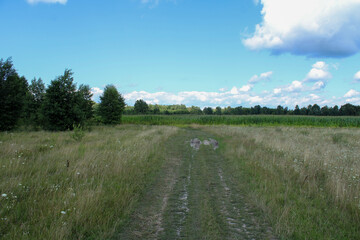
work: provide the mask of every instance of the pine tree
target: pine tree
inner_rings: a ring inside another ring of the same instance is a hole
[[[27,82],[24,76],[20,78],[13,66],[11,58],[10,58],[5,61],[2,59],[0,59],[0,131],[9,130],[13,129],[16,125],[21,116],[23,109],[25,101],[27,89]]]

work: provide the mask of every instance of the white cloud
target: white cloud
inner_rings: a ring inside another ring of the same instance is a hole
[[[301,81],[296,80],[294,81],[290,84],[280,87],[273,89],[273,94],[278,95],[282,93],[301,92],[317,91],[321,90],[325,88],[329,79],[333,77],[332,76],[331,74],[328,70],[329,66],[325,62],[319,61],[312,65],[312,69],[310,71],[307,75],[306,78]],[[312,82],[316,82],[311,86]]]
[[[356,98],[352,98],[346,99],[346,103],[350,103],[356,105],[360,105],[360,97],[354,97]]]
[[[252,50],[267,49],[276,54],[288,52],[293,54],[314,57],[324,56],[325,57],[345,57],[357,53],[360,49],[360,13],[360,0],[267,0],[261,0],[263,7],[262,11],[263,19],[262,23],[257,25],[255,32],[252,37],[243,40],[243,44]]]
[[[92,99],[95,101],[102,95],[104,91],[101,89],[97,87],[93,87],[92,89],[91,87],[91,92],[93,95]]]
[[[315,83],[314,82],[313,88],[312,86],[311,90],[320,90],[324,88],[325,88],[326,84],[324,81],[319,81]]]
[[[302,91],[304,88],[304,86],[302,82],[300,81],[294,80],[296,81],[293,81],[290,85],[283,89],[284,91],[291,92],[295,92]]]
[[[261,76],[255,75],[247,82],[252,83],[256,83],[261,81],[268,80],[270,79],[273,73],[272,71],[268,71],[270,72],[266,72],[259,75]]]
[[[66,4],[67,2],[67,0],[25,0],[30,4],[45,3],[55,3]]]
[[[222,92],[220,91],[215,92],[195,91],[185,91],[174,93],[161,91],[152,93],[145,91],[135,91],[123,94],[127,104],[133,105],[137,99],[142,99],[149,104],[161,104],[165,105],[174,104],[184,104],[188,106],[195,105],[200,107],[233,106],[233,107],[241,105],[246,107],[253,106],[258,104],[262,106],[275,107],[278,105],[287,106],[292,108],[296,105],[302,106],[306,106],[310,104],[317,104],[321,106],[326,105],[341,105],[347,103],[360,104],[360,92],[353,90],[351,90],[342,97],[327,98],[313,92],[300,81],[294,81],[290,84],[281,88],[276,88],[272,91],[263,91],[262,93],[246,92],[234,87],[229,91]],[[93,100],[99,102],[99,96],[103,94],[103,90],[97,87],[92,87],[91,91],[93,95]]]
[[[282,91],[282,89],[280,88],[276,88],[273,90],[274,94],[280,94]]]
[[[359,96],[360,94],[360,92],[357,91],[353,89],[349,90],[344,96],[346,98],[351,98],[357,96]]]
[[[332,76],[328,70],[328,66],[325,62],[321,61],[317,62],[311,67],[313,67],[307,75],[306,80],[309,81],[323,80],[331,78]]]
[[[238,89],[234,86],[230,91],[231,94],[235,94],[234,95],[239,93]]]
[[[240,92],[247,92],[251,90],[253,86],[250,84],[246,84],[248,85],[245,85],[238,89]]]
[[[358,71],[354,76],[354,81],[356,82],[360,82],[360,71]]]

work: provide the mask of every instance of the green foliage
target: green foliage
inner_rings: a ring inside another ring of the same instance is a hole
[[[206,107],[203,109],[203,113],[207,115],[212,115],[213,113],[213,109],[210,107]]]
[[[73,81],[73,72],[66,68],[64,75],[60,76],[51,82],[50,86],[47,88],[42,109],[42,111],[44,118],[44,128],[48,130],[60,130],[60,131],[72,129],[74,125],[83,124],[92,116],[92,105],[90,89],[88,86],[80,86],[79,90],[76,89],[76,85]]]
[[[98,107],[97,114],[101,117],[101,121],[105,124],[117,124],[121,122],[121,120],[122,114],[125,108],[125,101],[121,94],[117,91],[116,87],[112,85],[107,85],[104,90],[103,94],[100,98],[100,103]]]
[[[216,106],[215,113],[213,114],[218,115],[222,115],[222,111],[221,107],[218,106],[217,108]]]
[[[190,114],[198,115],[202,115],[203,113],[201,109],[200,108],[200,107],[195,106],[191,106],[189,109]]]
[[[163,125],[186,125],[190,124],[211,125],[234,125],[267,126],[302,126],[325,127],[360,127],[360,118],[356,117],[337,117],[305,116],[288,115],[284,116],[268,115],[259,115],[237,116],[224,116],[226,115],[218,116],[214,115],[210,116],[198,115],[173,115],[169,116],[161,115],[150,115],[128,116],[123,116],[123,123],[136,124]]]
[[[71,137],[76,141],[81,141],[85,135],[85,132],[83,126],[82,127],[79,123],[78,125],[74,125],[73,128],[73,132],[71,133]]]
[[[10,58],[5,61],[2,59],[0,59],[0,131],[9,130],[13,129],[16,125],[21,116],[25,101],[27,89],[27,82],[25,78],[19,76],[13,66],[11,58]]]
[[[140,114],[144,114],[148,113],[149,109],[149,106],[148,105],[144,100],[140,99],[141,100],[137,100],[134,105],[134,109],[135,113]]]
[[[43,103],[45,92],[45,86],[40,77],[38,80],[34,78],[28,88],[28,92],[27,92],[25,105],[24,114],[24,123],[27,125],[32,125],[36,127],[40,126],[43,118],[41,112],[41,107]]]

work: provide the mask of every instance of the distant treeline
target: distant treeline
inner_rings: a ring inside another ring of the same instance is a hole
[[[11,58],[5,61],[0,58],[0,131],[4,131],[11,130],[17,127],[35,128],[56,131],[70,130],[76,127],[82,127],[94,124],[117,124],[121,122],[122,114],[132,115],[139,114],[159,114],[170,115],[174,114],[213,115],[303,115],[330,116],[360,116],[360,106],[355,106],[350,104],[346,104],[340,107],[336,106],[330,108],[326,106],[321,108],[316,104],[301,108],[297,106],[293,110],[280,106],[273,108],[262,107],[258,105],[250,108],[243,107],[239,106],[234,108],[230,107],[223,108],[219,107],[214,108],[208,107],[202,109],[196,106],[188,107],[184,105],[148,105],[144,100],[136,100],[134,107],[129,106],[125,106],[125,100],[115,87],[111,85],[106,86],[103,94],[100,98],[100,103],[96,103],[92,101],[92,95],[89,85],[84,85],[76,86],[73,77],[73,72],[67,68],[63,74],[51,81],[50,85],[46,87],[41,79],[33,79],[30,85],[24,76],[19,76],[14,67]]]
[[[316,104],[300,108],[297,104],[294,109],[289,109],[280,105],[275,108],[262,107],[258,105],[249,108],[240,106],[236,107],[227,107],[223,108],[219,107],[213,108],[209,107],[201,108],[196,106],[188,107],[184,105],[148,105],[144,100],[136,100],[134,107],[126,105],[124,113],[127,115],[140,114],[162,114],[166,115],[181,114],[208,115],[301,115],[324,116],[360,116],[360,106],[356,106],[349,103],[341,106],[340,109],[338,106],[330,107],[326,106],[322,107]]]

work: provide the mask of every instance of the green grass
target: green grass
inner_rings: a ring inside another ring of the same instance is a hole
[[[176,133],[177,129],[172,127],[128,126],[98,127],[92,131],[85,133],[82,139],[74,140],[70,132],[34,132],[0,133],[0,239],[106,239],[112,236],[123,224],[134,209],[145,188],[152,182],[159,168],[163,164],[164,160],[162,145],[171,136]]]
[[[271,225],[273,233],[281,239],[360,239],[360,130],[356,128],[338,128],[270,126],[204,126],[197,124],[182,129],[168,126],[128,125],[109,127],[96,127],[90,132],[74,138],[74,132],[16,132],[0,133],[0,239],[112,239],[128,229],[138,233],[137,225],[127,228],[134,214],[143,228],[145,236],[153,236],[154,227],[165,227],[157,234],[165,239],[176,238],[176,226],[182,226],[184,237],[192,238],[222,239],[233,234],[227,223],[228,217],[251,223],[252,217],[264,220],[264,226]],[[195,153],[189,146],[189,140],[197,137],[202,140],[212,138],[218,140],[220,148],[215,151],[208,146],[203,146]],[[196,116],[132,116],[137,120],[149,117],[165,119],[194,119]],[[184,191],[188,193],[187,203],[190,210],[185,215],[187,220],[181,220],[183,215],[174,214],[183,211]],[[256,239],[265,239],[255,235],[266,228],[248,228]],[[236,212],[231,210],[235,205],[243,217],[238,217]],[[225,117],[218,118],[236,119],[241,117]],[[219,168],[224,179],[220,181]],[[149,211],[151,217],[142,216]],[[217,119],[216,115],[204,118]],[[280,119],[288,116],[274,116]],[[223,187],[228,185],[229,191]]]
[[[360,127],[360,117],[331,117],[309,116],[284,116],[262,115],[231,116],[220,116],[214,115],[210,116],[202,115],[172,115],[168,116],[164,115],[124,115],[122,119],[122,123],[133,124],[156,125],[170,125],[179,126],[192,124],[209,125],[232,125],[255,126],[298,126],[321,127]]]
[[[251,204],[255,207],[262,210],[265,218],[269,219],[277,235],[285,239],[359,239],[360,233],[360,161],[359,157],[360,131],[355,129],[317,128],[261,127],[241,127],[217,126],[215,127],[200,127],[207,131],[217,134],[225,146],[222,150],[225,157],[225,161],[229,167],[228,171],[237,178],[239,183],[243,183]]]

